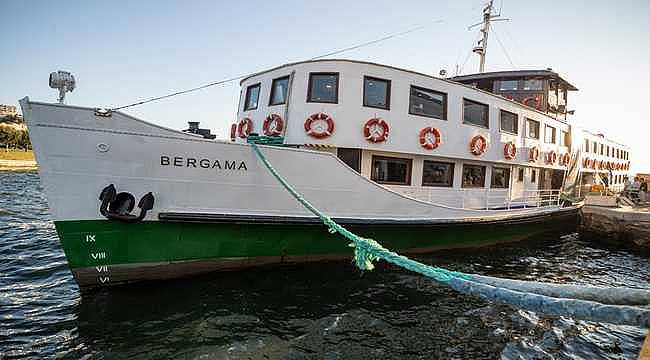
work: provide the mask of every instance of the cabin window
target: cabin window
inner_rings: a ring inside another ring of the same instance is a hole
[[[585,139],[585,143],[584,146],[585,144],[584,150],[585,152],[589,152],[589,140],[587,139]],[[609,147],[607,151],[608,153],[609,156]]]
[[[454,163],[439,162],[424,160],[423,163],[423,169],[422,186],[453,187],[454,168]]]
[[[531,183],[535,183],[537,178],[537,171],[534,169],[532,169],[531,174]]]
[[[484,166],[463,164],[463,168],[462,185],[463,188],[479,188],[485,186],[485,179],[486,167]]]
[[[503,168],[493,167],[491,177],[491,188],[509,188],[510,172],[510,168]]]
[[[562,137],[561,139],[562,143],[561,145],[569,147],[571,146],[571,142],[570,133],[565,131],[562,131]]]
[[[382,184],[403,185],[410,185],[412,161],[411,159],[389,157],[377,156],[372,156],[372,163],[371,180]]]
[[[555,144],[556,140],[556,130],[555,128],[548,125],[545,125],[545,142],[548,143]]]
[[[519,168],[518,171],[517,181],[519,182],[523,182],[524,180],[524,168]]]
[[[539,139],[540,135],[540,123],[537,121],[530,119],[526,119],[527,129],[527,137],[537,139]]]
[[[543,88],[543,81],[541,80],[524,80],[523,86],[523,90],[529,91],[534,90],[542,90]]]
[[[446,120],[447,94],[427,89],[414,86],[411,86],[410,90],[409,109],[409,114],[435,118],[437,119]]]
[[[350,167],[356,171],[360,173],[361,165],[361,149],[349,148],[337,148],[337,157]]]
[[[387,80],[369,77],[364,77],[363,100],[363,106],[370,107],[379,108],[388,110],[390,107],[390,98],[391,84],[390,80]]]
[[[596,142],[593,142],[592,145],[592,153],[596,154],[597,153],[597,149],[598,145]]]
[[[514,134],[518,134],[518,115],[504,110],[500,110],[500,125],[501,131],[510,133]]]
[[[621,150],[617,149],[616,150],[616,155],[618,159],[620,159],[620,155],[619,151]]]
[[[339,73],[310,73],[309,78],[308,98],[307,99],[308,102],[326,103],[338,103],[338,91]]]
[[[515,91],[519,89],[519,85],[518,87],[519,81],[517,80],[502,80],[501,82],[500,80],[500,85],[499,90],[502,91]]]
[[[257,109],[258,105],[259,96],[260,90],[260,83],[252,85],[251,85],[247,87],[246,95],[245,100],[245,105],[244,109],[245,111],[249,110],[253,110]]]
[[[287,100],[287,95],[289,79],[289,75],[284,77],[278,78],[273,80],[272,83],[270,98],[269,103],[270,106],[274,105],[278,105],[285,104]]]
[[[610,148],[608,145],[606,148],[606,156],[609,157],[610,155]]]
[[[600,155],[604,155],[604,153],[605,145],[604,144],[600,144]]]
[[[488,105],[466,99],[463,99],[463,123],[489,128],[489,109]]]

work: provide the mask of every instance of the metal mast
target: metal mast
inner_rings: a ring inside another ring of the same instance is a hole
[[[478,54],[480,58],[479,72],[481,73],[484,72],[485,64],[485,59],[487,47],[490,24],[492,17],[491,13],[493,5],[493,0],[490,0],[489,2],[483,10],[483,25],[481,29],[482,36],[479,40],[477,46],[473,48],[473,52]]]
[[[474,47],[472,51],[479,55],[480,59],[479,72],[484,72],[485,66],[485,59],[488,41],[488,36],[490,28],[491,21],[507,21],[511,19],[500,18],[500,13],[492,16],[493,2],[495,0],[490,0],[487,4],[483,10],[483,21],[476,24],[470,26],[469,29],[471,29],[476,26],[482,25],[481,30],[481,37],[478,41],[477,46]]]

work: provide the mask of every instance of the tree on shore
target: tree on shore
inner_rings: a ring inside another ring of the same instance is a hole
[[[19,149],[27,151],[27,150],[31,149],[31,144],[27,130],[17,129],[13,127],[9,126],[0,126],[0,145],[6,149]]]

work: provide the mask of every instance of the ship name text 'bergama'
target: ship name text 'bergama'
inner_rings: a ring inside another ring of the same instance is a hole
[[[224,170],[229,170],[246,171],[247,167],[244,161],[226,160],[222,161],[203,158],[198,158],[175,156],[160,155],[160,165],[163,166],[188,167],[211,169]]]

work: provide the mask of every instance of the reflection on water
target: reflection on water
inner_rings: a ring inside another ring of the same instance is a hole
[[[637,357],[645,332],[639,328],[544,317],[456,293],[419,276],[382,263],[374,272],[360,273],[348,261],[292,266],[269,267],[236,272],[210,274],[189,279],[131,285],[85,293],[82,299],[69,271],[52,224],[48,219],[47,206],[35,173],[0,173],[0,358],[59,356],[73,358],[159,358],[176,357],[217,359],[234,358],[340,359],[355,358],[527,358],[624,359]],[[540,279],[548,281],[650,288],[650,267],[648,259],[625,250],[593,246],[572,235],[560,238],[555,237],[481,249],[442,252],[420,257],[421,261],[464,271],[520,279]]]

